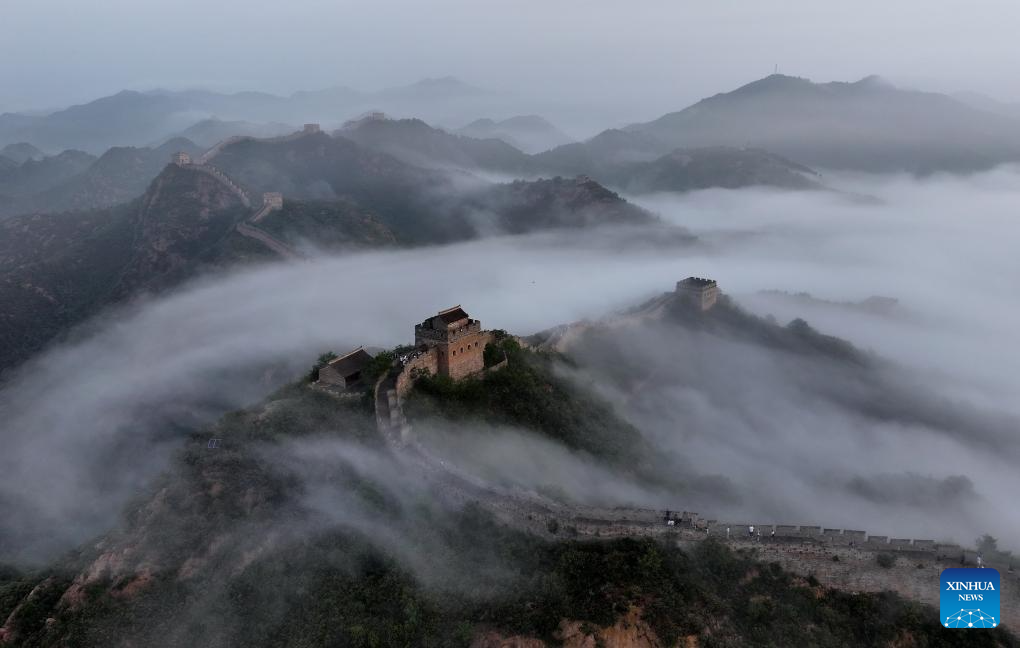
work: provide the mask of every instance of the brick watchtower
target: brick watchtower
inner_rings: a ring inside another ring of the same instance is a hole
[[[484,367],[483,352],[488,339],[488,334],[482,331],[479,320],[472,319],[459,305],[439,312],[415,327],[415,345],[434,348],[437,355],[438,373],[456,380],[481,371]]]
[[[696,277],[687,277],[689,278],[677,282],[676,289],[677,294],[691,303],[701,311],[706,311],[711,309],[715,305],[719,293],[719,289],[716,281],[711,279]]]
[[[263,207],[269,209],[282,209],[283,205],[283,194],[279,192],[267,192],[263,194]]]

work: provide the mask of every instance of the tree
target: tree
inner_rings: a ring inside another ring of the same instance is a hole
[[[983,555],[984,560],[989,561],[1011,563],[1014,558],[1012,552],[998,549],[998,539],[989,534],[985,534],[976,540],[977,551]]]
[[[998,540],[989,534],[985,534],[976,541],[977,550],[983,553],[994,553],[998,551],[997,544]]]

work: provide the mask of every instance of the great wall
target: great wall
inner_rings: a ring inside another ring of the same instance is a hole
[[[403,411],[403,402],[420,372],[439,373],[452,361],[433,347],[407,355],[373,385],[377,430],[391,450],[423,473],[451,502],[480,504],[509,526],[547,537],[558,535],[550,529],[561,529],[575,538],[655,537],[683,546],[713,538],[737,550],[751,551],[760,560],[779,564],[789,572],[817,579],[821,584],[849,592],[890,592],[937,607],[940,571],[949,567],[982,566],[998,569],[1002,578],[1001,615],[1010,625],[1020,620],[1020,575],[1009,565],[981,559],[979,553],[956,544],[924,539],[891,538],[858,530],[826,528],[821,526],[721,521],[703,518],[696,513],[637,508],[601,508],[560,503],[522,489],[498,488],[460,471],[419,443]],[[262,205],[236,229],[239,234],[256,240],[286,259],[300,258],[300,254],[255,225],[273,211],[282,208],[283,198],[280,193],[265,193]],[[175,155],[175,163],[214,176],[236,195],[249,210],[252,204],[246,192],[225,174],[208,163],[228,145],[253,137],[232,137],[211,148],[193,164],[185,154]],[[719,291],[715,281],[692,277],[677,283],[676,291],[702,312],[714,307]],[[571,338],[592,325],[586,322],[555,329],[542,346],[559,349]],[[661,312],[666,301],[658,298],[641,309],[604,322],[611,327]],[[475,326],[461,333],[483,348],[492,335]],[[258,141],[288,141],[319,132],[318,125],[311,124],[295,134]],[[492,368],[470,367],[466,375],[499,369],[507,360]],[[879,555],[889,556],[881,565]]]
[[[398,358],[391,369],[376,381],[373,388],[377,431],[394,454],[421,472],[452,504],[480,504],[506,525],[546,537],[599,538],[648,537],[672,542],[681,547],[712,539],[755,555],[759,560],[779,564],[783,569],[806,578],[813,577],[822,585],[853,593],[889,591],[938,608],[941,572],[946,568],[966,566],[995,568],[1001,573],[1001,616],[1010,626],[1020,622],[1020,575],[1012,565],[982,559],[979,553],[954,543],[873,535],[862,530],[829,528],[817,525],[796,525],[707,519],[694,512],[625,507],[603,508],[557,502],[526,489],[498,487],[462,472],[419,442],[403,410],[404,400],[419,372],[437,373],[435,354],[420,353]],[[697,295],[693,302],[698,309],[710,309],[718,292],[714,282],[704,285],[711,295]],[[691,284],[678,283],[677,294],[682,294]],[[650,308],[662,308],[657,299]]]
[[[258,227],[258,223],[265,219],[269,214],[283,208],[283,195],[278,192],[265,192],[262,197],[262,202],[245,221],[236,225],[235,231],[242,236],[256,241],[283,258],[290,260],[302,259],[303,255],[297,250]],[[226,146],[240,141],[257,139],[249,136],[237,136],[221,141],[194,161],[187,153],[180,152],[173,155],[172,164],[182,168],[207,174],[217,180],[240,200],[246,209],[253,210],[253,202],[247,192],[222,171],[209,163]],[[318,124],[306,124],[302,131],[281,137],[258,140],[269,142],[293,140],[320,132]]]
[[[267,138],[258,138],[254,136],[246,135],[231,136],[221,141],[202,154],[195,162],[200,165],[206,165],[220,153],[225,148],[231,145],[244,141],[256,141],[270,143],[293,141],[309,135],[321,133],[321,128],[318,124],[310,123],[304,125],[302,130],[285,135]]]

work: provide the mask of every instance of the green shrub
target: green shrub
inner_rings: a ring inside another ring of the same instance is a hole
[[[368,365],[362,370],[362,381],[368,386],[373,386],[378,379],[387,372],[390,371],[396,358],[394,352],[388,351],[383,351],[376,355]]]
[[[455,382],[444,376],[422,377],[415,382],[415,388],[405,404],[405,413],[411,418],[438,417],[456,421],[480,421],[495,425],[513,425],[529,429],[561,442],[572,449],[583,450],[601,458],[633,468],[646,449],[641,434],[632,426],[618,417],[611,407],[587,391],[559,376],[554,369],[556,362],[565,362],[560,356],[523,350],[513,338],[508,337],[493,348],[506,354],[508,365],[499,371]]]

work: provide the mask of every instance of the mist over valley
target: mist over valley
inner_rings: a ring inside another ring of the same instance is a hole
[[[238,16],[224,0],[206,8],[170,59],[141,47],[98,77],[71,83],[62,67],[29,57],[25,69],[50,71],[38,92],[8,69],[0,77],[10,90],[0,128],[0,646],[621,646],[1018,645],[1020,524],[1013,498],[1020,489],[1020,351],[1016,206],[1020,204],[1020,117],[993,46],[1009,49],[1007,6],[970,18],[986,36],[958,60],[985,62],[966,73],[949,64],[933,78],[916,65],[953,26],[934,10],[895,55],[875,39],[907,18],[900,9],[743,8],[648,6],[641,12],[572,3],[511,15],[457,2],[401,10],[423,28],[408,40],[403,21],[380,23],[374,9],[296,6],[279,15],[253,6]],[[936,618],[942,570],[955,567],[995,568],[1001,576],[1001,607],[992,628],[965,633]],[[159,8],[124,9],[122,34],[161,40],[180,20]],[[238,34],[264,33],[262,62],[241,76],[236,63],[253,47]],[[300,43],[283,30],[298,10],[343,27],[306,26]],[[229,17],[246,28],[212,47],[197,37]],[[778,42],[797,52],[802,70],[762,61]],[[69,59],[77,34],[53,25],[53,57]],[[38,11],[18,2],[11,15],[38,25]],[[841,59],[815,43],[820,34],[847,50]]]

